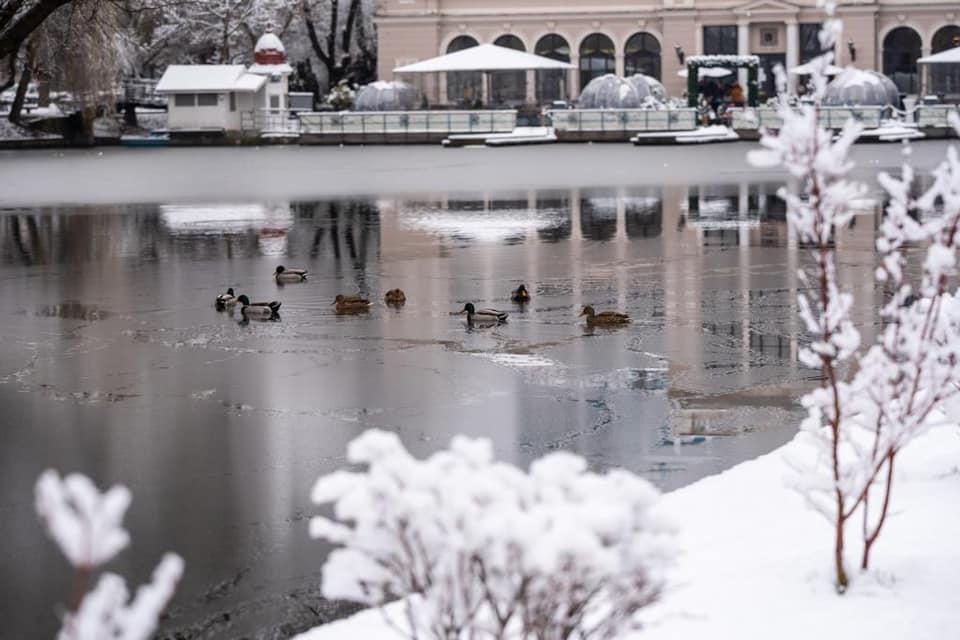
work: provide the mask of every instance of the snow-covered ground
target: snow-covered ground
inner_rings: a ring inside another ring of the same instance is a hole
[[[646,628],[636,637],[651,640],[714,638],[799,640],[843,638],[934,640],[956,637],[960,612],[960,427],[938,428],[912,442],[898,457],[899,481],[895,484],[890,518],[871,555],[873,567],[867,574],[857,571],[859,522],[848,528],[848,564],[853,581],[846,595],[837,595],[832,586],[830,529],[822,516],[806,507],[800,495],[785,486],[784,479],[791,472],[783,458],[798,446],[794,441],[769,454],[664,496],[660,506],[680,528],[680,554],[662,601],[645,612]],[[386,627],[380,611],[368,610],[347,619],[326,625],[298,636],[298,640],[329,640],[345,638],[392,639],[403,637]]]

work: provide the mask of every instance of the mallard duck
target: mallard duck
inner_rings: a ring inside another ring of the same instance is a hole
[[[493,326],[506,322],[509,315],[505,312],[493,309],[484,309],[476,310],[472,303],[466,303],[460,315],[466,314],[467,318],[467,322],[469,326]]]
[[[387,305],[398,306],[405,304],[406,297],[404,292],[398,288],[387,291],[384,297],[384,300]]]
[[[245,318],[260,319],[272,319],[279,316],[277,316],[281,303],[278,301],[251,303],[249,299],[245,294],[241,294],[236,300],[241,306],[241,312]]]
[[[303,269],[286,268],[282,265],[277,266],[274,276],[277,283],[296,282],[306,281],[307,277],[307,271]]]
[[[335,299],[334,305],[338,314],[362,313],[369,311],[372,304],[369,300],[358,296],[346,296],[339,293]]]
[[[614,311],[607,311],[596,313],[592,306],[587,305],[582,308],[582,310],[578,317],[586,316],[586,321],[588,326],[603,325],[616,325],[629,323],[630,319],[628,314]]]
[[[524,284],[521,284],[517,289],[511,292],[511,299],[513,302],[522,304],[530,301],[531,297]]]
[[[218,296],[215,300],[215,307],[219,310],[223,310],[229,307],[233,307],[238,301],[235,295],[233,288],[228,288],[227,292]]]

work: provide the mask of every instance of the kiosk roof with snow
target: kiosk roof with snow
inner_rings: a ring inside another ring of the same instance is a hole
[[[700,68],[746,69],[748,74],[747,87],[747,101],[749,106],[756,106],[758,94],[758,80],[759,56],[755,55],[695,55],[686,57],[686,65],[688,73],[687,82],[688,106],[694,108],[698,107]]]

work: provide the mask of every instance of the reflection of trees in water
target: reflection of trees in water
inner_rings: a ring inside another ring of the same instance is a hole
[[[130,205],[83,207],[50,207],[13,211],[0,216],[0,263],[30,265],[59,264],[121,258],[147,260],[182,258],[190,260],[228,259],[259,256],[266,236],[284,235],[287,242],[285,254],[294,257],[302,251],[312,256],[323,255],[324,237],[335,260],[346,255],[354,268],[363,271],[370,251],[377,255],[379,248],[379,218],[375,206],[365,201],[301,203],[289,207],[294,216],[291,228],[288,217],[281,228],[274,228],[278,222],[269,215],[262,219],[243,220],[241,214],[237,220],[209,221],[192,229],[189,206],[171,207],[179,216],[174,223],[169,214],[166,223],[161,207],[154,205]],[[262,205],[263,209],[273,214],[282,213],[288,205]],[[222,205],[200,205],[197,210],[219,208],[229,214],[231,209]],[[260,205],[235,205],[254,209]]]
[[[338,275],[342,275],[344,264],[348,264],[361,291],[366,291],[366,277],[369,259],[378,260],[380,251],[380,225],[379,210],[374,202],[364,200],[334,201],[299,203],[293,205],[296,226],[310,224],[313,228],[308,254],[315,259],[331,258],[334,263],[333,268]]]
[[[584,237],[597,241],[607,241],[617,234],[618,216],[618,208],[623,207],[624,224],[627,237],[658,237],[662,231],[662,219],[663,211],[662,194],[659,189],[631,190],[622,193],[615,189],[607,190],[590,190],[580,199],[580,222],[581,232]]]

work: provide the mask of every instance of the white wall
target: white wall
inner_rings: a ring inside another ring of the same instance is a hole
[[[217,97],[217,104],[209,106],[176,106],[176,94],[170,94],[168,102],[168,129],[219,128],[230,130],[239,129],[239,111],[231,113],[229,109],[229,95],[221,92]]]

